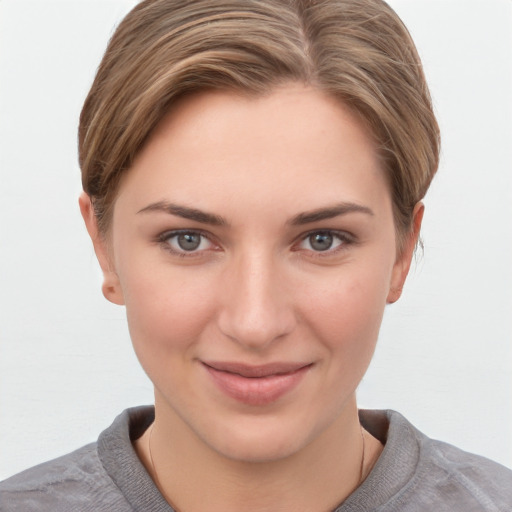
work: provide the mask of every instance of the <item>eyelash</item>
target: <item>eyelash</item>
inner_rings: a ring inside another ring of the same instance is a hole
[[[301,245],[309,240],[313,235],[325,235],[333,237],[333,239],[338,239],[339,245],[334,248],[329,248],[323,251],[320,250],[306,249],[311,257],[318,258],[328,258],[347,250],[348,246],[352,245],[356,243],[355,237],[347,232],[327,229],[317,229],[301,235],[298,240],[294,245],[294,247],[299,247],[296,251],[300,250],[300,244]]]
[[[326,229],[317,229],[300,235],[292,247],[293,252],[297,252],[301,250],[300,245],[308,241],[314,235],[322,235],[330,236],[338,240],[339,244],[334,249],[328,248],[325,251],[309,249],[305,249],[309,254],[316,258],[325,258],[336,254],[347,249],[347,246],[352,245],[356,242],[355,238],[350,234],[346,232]],[[198,235],[209,242],[215,248],[215,244],[212,240],[210,235],[200,230],[188,230],[182,229],[180,230],[167,231],[157,236],[157,241],[164,249],[172,254],[182,258],[186,258],[201,257],[203,253],[210,249],[195,250],[187,251],[183,249],[179,250],[174,249],[169,242],[180,235]],[[204,243],[201,240],[200,244]]]
[[[200,230],[187,230],[183,229],[181,230],[167,231],[158,236],[157,241],[164,249],[172,254],[182,258],[187,258],[200,257],[206,249],[200,250],[187,251],[183,249],[179,250],[174,249],[170,244],[171,240],[181,235],[199,235],[203,240],[199,243],[202,244],[204,239],[213,246],[215,245],[210,236]]]

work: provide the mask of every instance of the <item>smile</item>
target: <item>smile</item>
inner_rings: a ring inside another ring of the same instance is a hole
[[[296,388],[302,379],[312,366],[312,362],[308,364],[300,363],[274,363],[258,366],[252,366],[239,363],[225,362],[203,362],[203,365],[216,385],[223,393],[240,402],[254,406],[268,405]]]

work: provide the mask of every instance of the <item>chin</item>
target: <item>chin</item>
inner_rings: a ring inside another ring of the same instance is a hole
[[[301,443],[296,444],[287,439],[282,439],[276,436],[268,437],[254,436],[258,438],[250,439],[235,439],[221,445],[217,450],[220,455],[228,459],[239,462],[258,463],[274,462],[285,459],[300,451]]]
[[[299,452],[316,437],[315,432],[310,429],[304,429],[295,424],[291,426],[281,418],[259,418],[251,417],[237,423],[231,423],[228,428],[223,428],[221,433],[210,430],[202,440],[221,456],[234,461],[256,463],[272,462],[285,459]]]

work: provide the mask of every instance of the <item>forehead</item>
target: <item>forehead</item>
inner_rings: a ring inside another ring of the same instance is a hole
[[[120,196],[132,194],[140,204],[150,201],[166,199],[165,195],[179,193],[182,201],[195,203],[199,200],[215,207],[230,197],[242,195],[247,197],[247,208],[254,203],[283,201],[285,196],[291,207],[300,208],[303,202],[315,203],[353,201],[363,198],[372,202],[380,196],[389,196],[385,179],[372,138],[354,113],[342,103],[314,89],[294,84],[280,88],[265,96],[249,97],[229,92],[203,92],[181,99],[159,124],[138,156],[120,186]]]

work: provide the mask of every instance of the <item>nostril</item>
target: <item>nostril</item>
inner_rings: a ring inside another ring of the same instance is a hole
[[[254,311],[249,315],[236,314],[236,312],[223,312],[219,318],[219,328],[224,335],[236,342],[248,348],[257,349],[263,349],[286,336],[293,331],[295,323],[293,316],[290,312],[282,310],[278,311],[274,310],[271,314],[269,313],[262,314],[261,310],[257,315]]]

